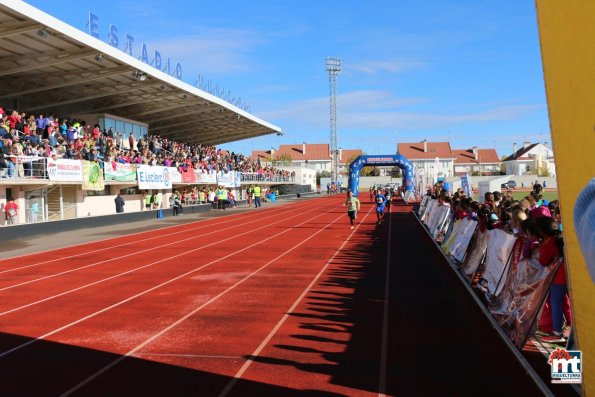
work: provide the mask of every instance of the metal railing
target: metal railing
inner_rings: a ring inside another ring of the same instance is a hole
[[[252,173],[241,173],[241,182],[273,182],[284,183],[282,182],[288,183],[292,182],[292,177],[295,182],[295,177],[287,176],[275,175],[271,175]]]
[[[14,180],[26,181],[27,180],[49,180],[48,168],[47,167],[49,159],[45,157],[31,156],[10,156],[10,161],[6,160],[7,166],[0,168],[0,178]],[[292,183],[296,181],[296,176],[261,173],[240,173],[241,182],[249,183],[253,182],[266,183]],[[102,171],[105,168],[101,167]]]
[[[0,178],[27,180],[34,179],[48,179],[47,168],[47,158],[35,156],[9,156],[9,159],[5,160],[6,166],[1,168],[0,169]]]

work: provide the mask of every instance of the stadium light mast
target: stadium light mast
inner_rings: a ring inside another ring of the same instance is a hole
[[[336,113],[337,107],[336,101],[337,93],[337,77],[342,68],[342,59],[335,57],[326,57],[326,69],[329,75],[329,88],[330,110],[330,147],[332,163],[331,164],[331,174],[333,182],[338,180],[339,154],[337,138],[337,117]]]

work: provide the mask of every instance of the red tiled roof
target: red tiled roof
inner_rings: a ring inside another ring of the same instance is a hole
[[[346,163],[349,160],[353,157],[362,155],[363,151],[360,149],[350,150],[346,149],[341,151],[341,158],[339,159],[339,163],[342,164]]]
[[[290,156],[293,161],[302,161],[309,160],[313,161],[318,160],[323,160],[330,161],[330,144],[306,144],[306,149],[304,154],[302,144],[295,144],[293,145],[280,145],[279,149],[274,152],[275,157],[286,155]],[[363,153],[361,149],[346,149],[342,151],[340,163],[344,163],[354,155],[360,155]],[[271,155],[271,151],[256,150],[252,152],[252,158],[268,159]]]
[[[454,158],[449,142],[427,142],[427,152],[424,152],[424,142],[419,142],[415,143],[398,143],[398,153],[410,160],[424,159],[445,158]]]
[[[524,155],[539,144],[540,143],[534,143],[536,144],[531,144],[526,147],[522,147],[510,156],[505,159],[505,160],[502,161],[523,160],[529,159],[529,157]]]
[[[282,155],[286,154],[290,156],[292,160],[296,161],[305,160],[326,160],[330,159],[330,153],[329,144],[305,144],[306,149],[304,154],[303,146],[305,146],[301,144],[295,145],[280,145],[279,150],[274,153],[277,155]]]
[[[453,149],[453,154],[455,158],[455,164],[473,164],[482,163],[480,164],[489,163],[500,163],[501,161],[498,157],[497,153],[495,149],[477,149],[478,155],[478,160],[475,160],[475,156],[472,149],[463,150]]]
[[[256,150],[257,151],[253,151],[251,157],[256,160],[256,159],[260,159],[261,161],[266,160],[268,161],[269,160],[271,156],[271,152],[270,151],[266,151]]]

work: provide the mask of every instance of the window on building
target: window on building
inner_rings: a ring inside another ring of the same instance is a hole
[[[141,191],[138,186],[131,186],[133,187],[128,187],[120,190],[120,194],[123,195],[136,195],[141,194]]]
[[[108,186],[106,186],[104,190],[98,191],[90,191],[92,190],[86,191],[86,195],[90,197],[95,196],[106,196],[110,195],[110,187]]]

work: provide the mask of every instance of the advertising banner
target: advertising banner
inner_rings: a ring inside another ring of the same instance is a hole
[[[125,164],[114,162],[104,162],[104,176],[105,180],[109,181],[132,182],[137,182],[137,171],[136,173],[137,165],[135,164]]]
[[[595,106],[594,86],[595,44],[595,2],[590,0],[557,1],[550,0],[536,0],[542,60],[545,82],[558,190],[562,218],[564,222],[565,255],[568,272],[568,283],[572,306],[573,328],[578,346],[584,355],[583,392],[586,397],[595,397],[595,316],[592,311],[595,300],[595,251],[593,247],[595,232],[593,221],[595,214],[595,170],[593,164],[593,151],[595,139],[593,110]]]
[[[61,159],[55,160],[48,158],[47,163],[47,171],[50,181],[63,182],[83,182],[82,165],[80,160]]]
[[[214,172],[210,172],[208,171],[204,172],[201,170],[195,170],[195,181],[196,183],[205,184],[216,184],[217,182],[216,175]]]
[[[476,229],[468,252],[460,266],[461,273],[471,282],[481,263],[486,251],[490,235],[487,231],[482,233],[479,229]]]
[[[217,184],[226,187],[226,188],[235,187],[235,172],[233,171],[229,172],[219,171],[217,174]]]
[[[138,165],[137,170],[138,185],[140,189],[172,189],[172,178],[170,174],[170,168],[166,167],[158,166]]]
[[[446,240],[442,243],[441,247],[445,253],[449,253],[452,245],[456,239],[459,229],[463,221],[464,220],[456,220],[452,229],[449,235]]]
[[[182,181],[182,175],[180,171],[177,168],[173,167],[168,167],[168,170],[171,178],[171,182],[174,183],[181,183]]]
[[[518,264],[517,271],[513,282],[515,286],[512,290],[514,292],[511,300],[507,306],[502,306],[492,311],[492,315],[501,326],[504,331],[518,348],[522,348],[528,336],[532,331],[532,327],[551,284],[553,278],[557,269],[562,263],[562,258],[546,267],[542,266],[539,262],[538,258],[534,256],[530,259],[523,259]]]
[[[235,187],[241,187],[241,180],[242,182],[241,173],[238,171],[236,171],[235,174]]]
[[[466,174],[461,177],[461,186],[464,192],[467,197],[472,197],[472,191],[468,174]]]
[[[423,196],[421,201],[420,206],[418,210],[418,215],[421,216],[423,215],[425,211],[427,206],[430,199],[430,196],[424,195],[426,196]]]
[[[451,244],[449,253],[457,262],[462,262],[465,257],[466,252],[474,233],[477,226],[477,221],[466,219],[461,220],[461,224],[458,230],[457,234],[453,243]]]
[[[82,161],[82,172],[83,176],[82,187],[83,190],[99,191],[103,191],[105,188],[102,169],[100,167],[99,163],[92,161]]]
[[[186,170],[182,169],[180,173],[181,173],[181,178],[183,183],[194,183],[196,182],[196,178],[195,171],[193,168],[187,168]]]
[[[503,274],[510,257],[516,238],[514,235],[498,229],[487,231],[490,235],[487,247],[486,262],[486,269],[483,275],[483,278],[487,284],[488,295],[497,296],[501,291],[503,287]]]
[[[431,220],[432,214],[437,205],[437,200],[433,199],[431,199],[428,204],[424,213],[421,219],[424,224],[428,225],[429,221]]]

